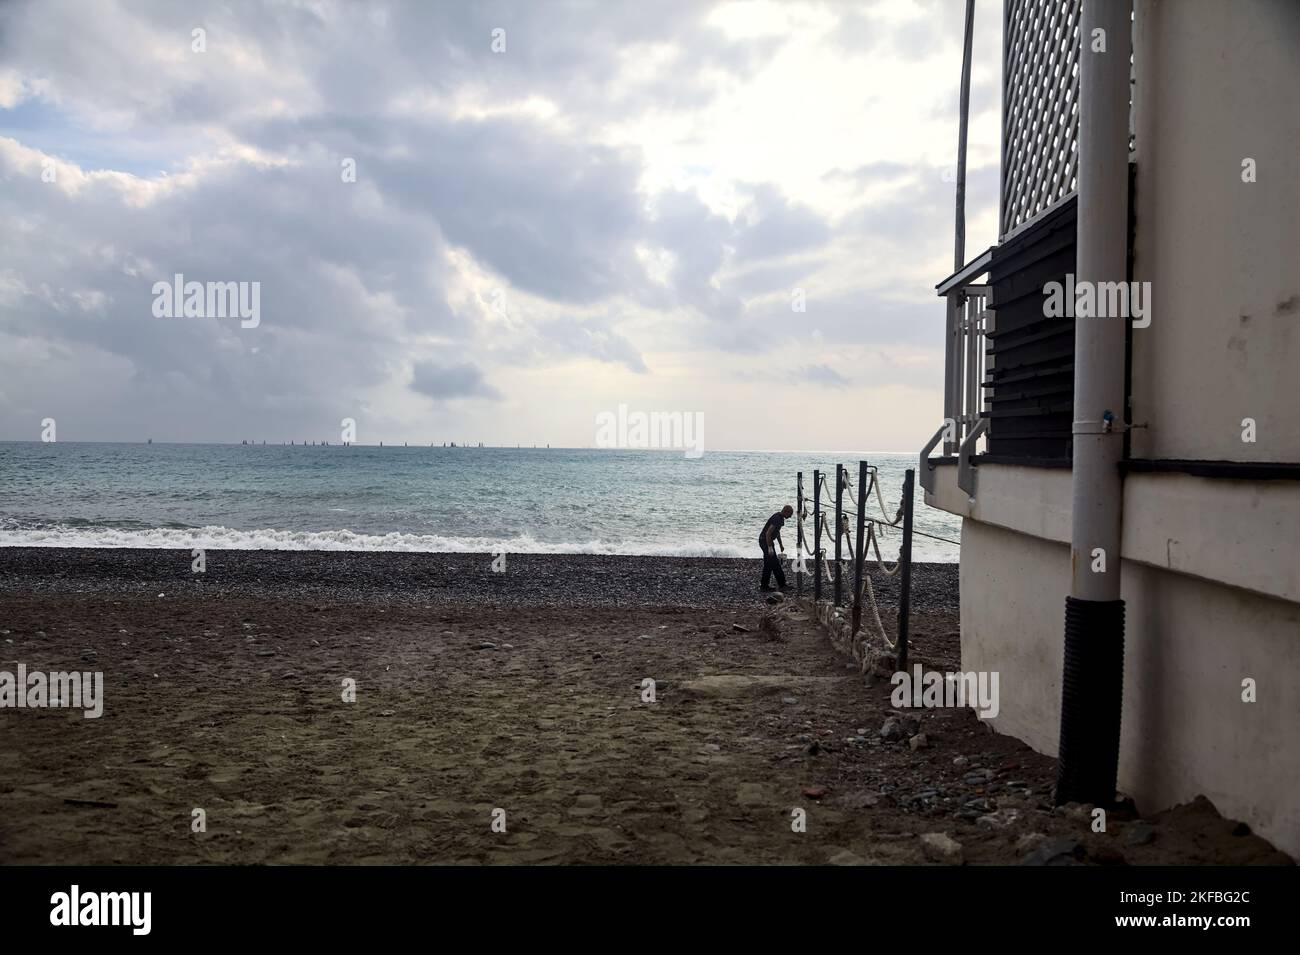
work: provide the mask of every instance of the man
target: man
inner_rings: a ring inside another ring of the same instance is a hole
[[[780,545],[781,553],[785,552],[780,533],[786,520],[793,515],[793,507],[787,503],[782,510],[772,515],[766,523],[758,540],[764,556],[764,563],[761,581],[761,590],[770,592],[769,580],[774,573],[779,590],[786,590],[786,581],[783,569],[776,551],[776,545]]]

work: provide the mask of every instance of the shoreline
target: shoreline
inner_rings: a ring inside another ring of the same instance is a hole
[[[203,573],[195,573],[190,549],[0,547],[0,596],[48,596],[82,594],[183,597],[249,597],[391,603],[454,603],[503,606],[622,607],[644,606],[733,607],[760,605],[767,595],[758,590],[762,564],[759,558],[669,557],[575,554],[507,554],[504,573],[492,572],[492,554],[357,551],[206,550]],[[914,612],[958,612],[958,567],[956,563],[913,563],[911,598]],[[897,607],[898,578],[876,572],[870,574],[880,607]],[[795,594],[795,578],[787,563],[788,595]],[[811,593],[812,580],[805,576],[805,594]]]

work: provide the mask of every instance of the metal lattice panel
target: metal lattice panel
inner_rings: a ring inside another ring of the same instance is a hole
[[[1069,195],[1076,188],[1081,0],[1005,0],[1003,84],[1003,123],[1001,201],[1001,235],[1005,236]]]

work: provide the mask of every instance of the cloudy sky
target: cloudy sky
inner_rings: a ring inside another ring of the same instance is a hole
[[[957,0],[810,3],[602,2],[401,3],[10,0],[0,8],[0,440],[36,440],[47,416],[65,440],[338,440],[342,418],[356,419],[358,442],[594,445],[597,414],[616,409],[704,412],[707,448],[916,450],[941,418],[942,306],[932,286],[952,270],[952,188],[963,3]],[[975,32],[967,252],[995,239],[1000,4],[982,0]],[[259,282],[259,319],[156,317],[154,286],[179,272],[190,282]]]

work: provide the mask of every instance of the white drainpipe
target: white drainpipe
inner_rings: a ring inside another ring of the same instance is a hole
[[[1123,675],[1124,605],[1120,597],[1120,555],[1122,516],[1122,481],[1119,466],[1123,453],[1126,317],[1077,317],[1075,323],[1071,568],[1071,592],[1066,611],[1065,654],[1057,802],[1113,803],[1118,757]],[[1081,14],[1076,283],[1123,282],[1127,280],[1129,96],[1130,92],[1131,0],[1084,0]],[[1093,51],[1103,36],[1105,52]]]

